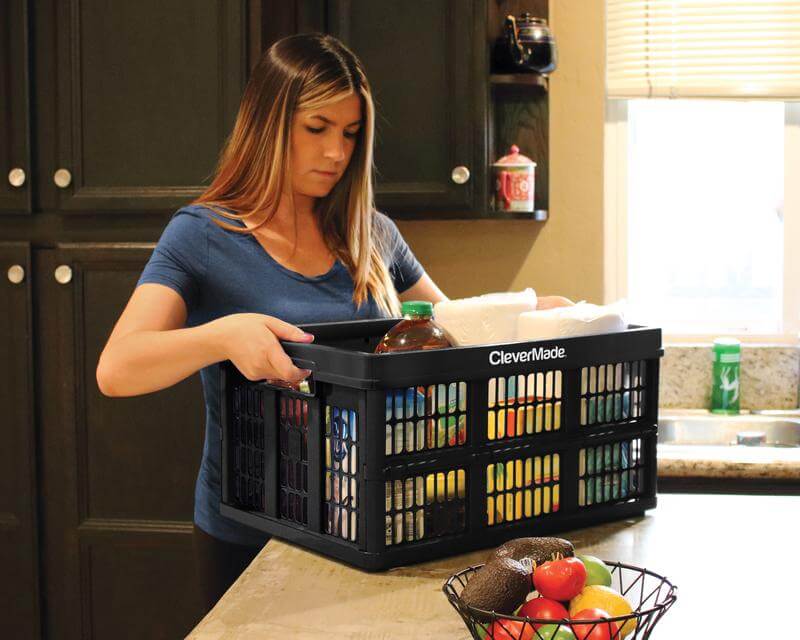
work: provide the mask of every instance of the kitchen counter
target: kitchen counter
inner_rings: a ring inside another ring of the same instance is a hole
[[[800,448],[771,447],[719,446],[687,445],[666,445],[658,444],[658,476],[663,477],[722,478],[788,480],[800,481]]]
[[[704,409],[662,409],[659,415],[659,442],[657,446],[659,486],[667,490],[749,492],[755,490],[768,491],[771,486],[779,488],[781,493],[800,493],[800,446],[751,446],[731,444],[740,432],[763,432],[769,443],[798,444],[799,414],[793,410],[745,412],[735,415],[715,415]]]
[[[668,640],[709,638],[792,637],[794,627],[789,621],[794,610],[800,562],[796,553],[800,496],[693,495],[669,494],[659,496],[659,506],[642,517],[559,534],[571,540],[579,552],[646,567],[669,578],[678,588],[678,601],[653,630],[652,638]],[[385,640],[405,638],[466,640],[471,636],[440,588],[453,572],[484,561],[486,550],[371,575],[277,540],[269,542],[238,580],[188,637],[194,640],[273,639],[316,640],[320,638]]]

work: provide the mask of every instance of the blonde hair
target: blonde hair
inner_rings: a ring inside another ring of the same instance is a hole
[[[355,94],[361,101],[362,119],[353,153],[345,172],[327,196],[317,199],[315,207],[323,235],[330,250],[347,268],[354,282],[353,300],[358,307],[372,295],[379,308],[389,315],[400,315],[400,303],[384,258],[391,255],[385,225],[376,225],[373,185],[374,104],[368,81],[358,58],[337,39],[326,34],[300,34],[277,41],[262,55],[246,86],[234,127],[223,148],[211,184],[192,204],[203,204],[224,218],[241,220],[261,211],[267,215],[255,228],[267,222],[276,214],[285,185],[290,184],[290,140],[292,120],[296,111],[319,108]],[[238,233],[252,233],[252,230],[213,219],[219,226]]]

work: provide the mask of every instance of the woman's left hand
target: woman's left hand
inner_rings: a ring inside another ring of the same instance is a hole
[[[538,297],[536,310],[543,310],[566,306],[572,306],[576,303],[565,297],[561,296],[545,296],[541,297]]]

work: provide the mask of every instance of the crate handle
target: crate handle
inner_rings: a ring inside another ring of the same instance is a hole
[[[263,386],[283,391],[290,391],[299,395],[312,398],[316,396],[316,386],[314,376],[314,370],[316,366],[315,362],[296,358],[291,358],[293,363],[299,368],[312,371],[307,378],[299,383],[292,383],[284,380],[274,379],[267,379],[260,383]]]

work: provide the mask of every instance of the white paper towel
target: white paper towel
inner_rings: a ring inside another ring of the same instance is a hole
[[[439,302],[434,307],[434,321],[444,329],[452,343],[458,346],[512,342],[516,340],[518,318],[521,313],[535,310],[537,305],[537,297],[534,289],[528,288],[520,292],[494,293],[468,298]]]
[[[520,341],[530,341],[592,335],[624,331],[627,327],[622,306],[617,304],[603,306],[582,302],[572,306],[568,306],[539,311],[524,312],[518,316],[517,339]]]

